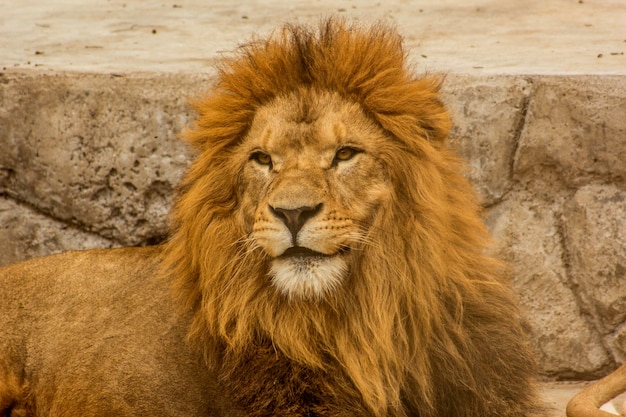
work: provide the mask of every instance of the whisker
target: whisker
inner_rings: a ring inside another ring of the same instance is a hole
[[[216,272],[217,275],[222,274],[228,274],[225,284],[215,298],[211,302],[215,302],[222,298],[236,281],[242,270],[246,265],[253,253],[261,249],[261,248],[253,237],[246,234],[228,246],[239,245],[239,247],[234,256]]]

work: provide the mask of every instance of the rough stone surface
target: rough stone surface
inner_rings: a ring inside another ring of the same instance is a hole
[[[186,105],[186,95],[198,94],[196,89],[205,87],[207,83],[202,77],[172,78],[166,76],[160,79],[81,75],[41,75],[33,77],[6,77],[0,88],[0,148],[8,151],[0,153],[0,165],[4,174],[0,179],[11,196],[59,219],[77,224],[86,229],[125,244],[136,244],[157,239],[166,233],[166,216],[175,186],[188,159],[188,153],[177,136],[189,122],[190,111]]]
[[[84,232],[77,228],[55,220],[28,207],[6,198],[0,197],[0,265],[4,265],[35,257],[72,250],[79,250],[96,248],[113,247],[113,242],[94,234]]]
[[[610,348],[613,354],[616,358],[619,363],[626,363],[626,322],[616,329],[614,333],[605,338],[607,344]]]
[[[470,167],[468,175],[485,205],[491,205],[502,199],[512,186],[512,165],[513,157],[524,122],[530,89],[528,81],[522,77],[490,77],[448,76],[444,88],[444,97],[454,123],[451,135],[452,141],[458,149],[460,154],[468,160]]]
[[[567,186],[579,186],[591,180],[600,178],[612,181],[623,181],[626,177],[626,78],[606,76],[600,77],[585,76],[585,77],[542,77],[533,79],[533,92],[527,115],[528,121],[522,133],[515,162],[515,174],[522,178],[531,179],[535,176],[529,175],[533,170],[537,175],[544,169],[552,169]]]
[[[580,289],[579,293],[585,307],[593,314],[600,331],[604,334],[609,334],[626,321],[626,191],[613,185],[598,185],[592,184],[580,188],[567,205],[564,218],[565,239],[570,255],[570,277],[572,284]]]
[[[506,201],[490,210],[488,223],[496,243],[496,252],[511,265],[513,285],[534,334],[533,341],[542,370],[548,375],[562,377],[575,377],[592,374],[607,367],[611,361],[596,331],[582,314],[577,304],[576,296],[566,284],[567,276],[558,218],[559,207],[539,202],[532,194],[521,192],[510,196]]]

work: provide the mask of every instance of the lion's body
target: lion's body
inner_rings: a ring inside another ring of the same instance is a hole
[[[461,174],[463,166],[444,142],[449,130],[448,114],[438,98],[439,80],[415,77],[407,70],[399,37],[392,30],[378,25],[366,30],[330,20],[317,33],[301,27],[288,27],[270,39],[248,45],[238,57],[224,63],[212,94],[197,102],[198,121],[185,135],[199,153],[183,181],[172,215],[172,235],[163,248],[72,254],[2,270],[2,298],[12,301],[2,315],[9,337],[0,334],[0,383],[0,409],[28,384],[28,403],[40,415],[78,415],[78,404],[87,404],[106,416],[108,395],[119,415],[133,415],[133,404],[145,415],[165,415],[162,403],[182,414],[269,416],[521,417],[535,415],[534,365],[516,306],[499,263],[487,255],[488,238],[471,187]],[[176,298],[167,298],[170,285]]]
[[[184,341],[190,318],[177,314],[168,282],[158,278],[157,270],[162,256],[158,249],[139,249],[131,248],[70,253],[38,259],[0,269],[0,382],[0,410],[11,408],[14,416],[22,416],[25,408],[39,416],[200,416],[217,406],[222,397],[212,395],[214,381],[198,353],[187,346]]]

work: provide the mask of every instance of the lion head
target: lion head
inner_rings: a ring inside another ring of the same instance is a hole
[[[328,19],[317,30],[302,26],[287,26],[266,39],[245,44],[236,56],[223,62],[211,93],[195,102],[198,120],[184,135],[198,153],[183,182],[172,215],[173,228],[166,261],[177,280],[177,290],[196,315],[189,336],[202,342],[211,365],[218,367],[216,347],[234,357],[269,342],[276,353],[311,369],[337,369],[374,415],[386,415],[392,410],[434,410],[452,406],[450,393],[476,416],[481,410],[525,398],[532,365],[508,288],[501,283],[502,266],[485,253],[488,240],[471,187],[461,174],[462,166],[444,142],[450,127],[449,116],[438,96],[440,78],[415,76],[407,66],[400,36],[384,23],[367,28]]]

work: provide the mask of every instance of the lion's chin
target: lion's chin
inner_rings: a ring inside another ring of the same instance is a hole
[[[333,256],[282,256],[272,260],[270,271],[273,283],[280,292],[291,298],[321,298],[339,286],[348,270],[346,255],[338,254]]]

